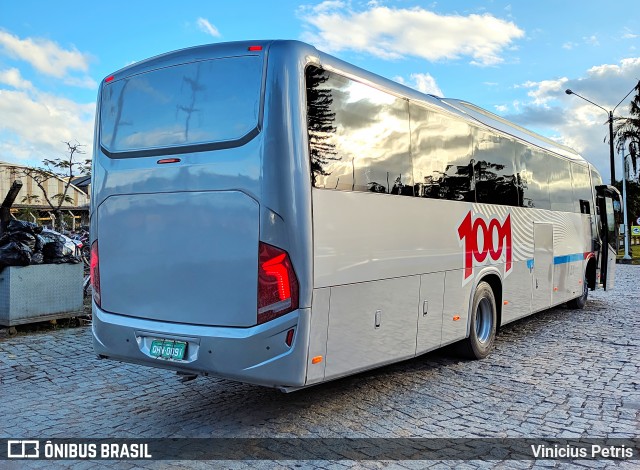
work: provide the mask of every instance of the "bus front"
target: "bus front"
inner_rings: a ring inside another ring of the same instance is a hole
[[[272,42],[241,42],[197,47],[159,56],[118,71],[104,80],[99,91],[92,176],[91,221],[94,350],[101,357],[171,369],[188,374],[209,374],[268,386],[295,387],[305,383],[310,294],[310,234],[304,230],[309,204],[296,182],[305,170],[291,157],[300,143],[282,137],[298,114],[288,109],[290,99],[272,83],[287,73],[282,45],[274,48],[271,70],[266,59]]]

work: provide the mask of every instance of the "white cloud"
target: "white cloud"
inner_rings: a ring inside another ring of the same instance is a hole
[[[0,83],[10,86],[17,89],[32,89],[33,87],[32,83],[27,80],[22,78],[20,71],[16,68],[13,68],[5,70],[0,70]]]
[[[84,145],[89,157],[92,146],[95,107],[94,103],[80,104],[70,100],[34,90],[12,90],[0,89],[0,116],[11,117],[0,120],[0,160],[12,162],[20,161],[38,165],[43,158],[55,158],[61,155],[62,141],[77,141]]]
[[[532,82],[530,81],[523,84],[522,87],[532,89],[526,94],[533,99],[533,104],[540,106],[546,106],[549,101],[553,99],[564,90],[562,86],[568,81],[567,77],[554,80],[546,80],[538,82]]]
[[[221,37],[219,30],[206,19],[201,17],[197,19],[197,24],[200,30],[216,38]]]
[[[310,8],[316,13],[323,13],[338,9],[346,8],[347,6],[345,2],[337,0],[327,0],[319,4]],[[374,8],[379,6],[377,1],[374,0],[368,3],[368,7],[369,6]]]
[[[639,37],[640,37],[640,35],[636,34],[633,30],[627,27],[623,27],[623,33],[621,37],[623,39],[635,39]]]
[[[92,89],[97,89],[98,83],[92,78],[88,76],[84,76],[82,77],[67,77],[63,79],[63,82],[68,85],[78,87]]]
[[[9,33],[4,31],[0,31],[0,49],[10,56],[30,63],[35,69],[44,74],[58,78],[68,78],[70,71],[88,72],[90,57],[74,49],[68,50],[62,48],[54,42],[46,39],[38,38],[30,38],[22,39]]]
[[[37,89],[32,82],[22,77],[21,66],[0,70],[0,103],[0,160],[12,162],[17,161],[30,164],[39,164],[43,158],[60,157],[63,141],[76,141],[85,145],[87,152],[92,148],[95,103],[82,104]],[[73,48],[65,49],[52,41],[40,38],[21,38],[5,31],[0,30],[0,54],[15,60],[29,63],[38,73],[51,77],[55,77],[57,82],[76,87],[97,88],[97,83],[88,74],[90,61],[90,57]]]
[[[509,108],[508,107],[507,105],[495,105],[494,107],[498,113],[503,113],[507,112]]]
[[[486,66],[503,62],[502,52],[513,45],[513,41],[524,36],[524,31],[513,23],[495,17],[489,14],[453,15],[440,15],[418,7],[407,9],[395,9],[372,4],[368,10],[356,11],[341,1],[325,1],[318,5],[301,7],[299,14],[309,29],[302,38],[314,44],[320,49],[330,52],[345,50],[363,51],[385,59],[396,59],[408,55],[420,57],[430,61],[455,60],[467,56],[472,64]]]
[[[430,94],[442,97],[444,94],[437,84],[435,79],[428,73],[421,74],[419,73],[414,73],[410,75],[410,83],[400,76],[394,77],[394,80],[400,83],[408,86],[426,94]]]
[[[589,45],[595,46],[599,46],[600,44],[598,39],[596,35],[591,35],[593,36],[583,37],[584,42]]]
[[[529,89],[528,96],[532,99],[527,103],[520,103],[508,118],[526,127],[532,128],[547,135],[556,135],[561,142],[574,148],[598,168],[606,182],[610,181],[609,146],[604,141],[608,137],[607,112],[575,96],[566,95],[565,90],[569,89],[601,106],[606,110],[611,110],[638,82],[640,75],[640,57],[624,59],[617,64],[604,64],[592,67],[586,71],[583,77],[575,78],[564,78],[525,83],[520,86]],[[615,116],[624,116],[628,114],[628,102],[633,97],[633,93],[617,107]],[[620,158],[616,155],[616,177],[620,179],[621,171]]]

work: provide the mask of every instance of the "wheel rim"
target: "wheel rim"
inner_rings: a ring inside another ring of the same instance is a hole
[[[478,304],[475,317],[475,330],[477,339],[481,343],[486,343],[489,339],[491,335],[493,317],[491,303],[488,298],[483,298]]]

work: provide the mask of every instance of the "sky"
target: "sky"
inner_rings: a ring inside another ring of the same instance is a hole
[[[356,65],[419,90],[444,97],[464,99],[573,148],[596,166],[607,183],[610,176],[607,117],[606,111],[564,92],[568,88],[611,111],[640,80],[640,14],[636,1],[557,0],[515,1],[482,0],[429,2],[413,0],[242,1],[202,0],[110,0],[106,2],[13,0],[0,0],[0,161],[37,165],[44,159],[65,156],[65,141],[80,142],[90,158],[93,146],[93,126],[98,83],[105,77],[124,66],[165,52],[202,44],[251,39],[298,39]],[[615,115],[626,116],[633,93],[616,108]],[[616,177],[621,175],[621,155],[616,155]]]

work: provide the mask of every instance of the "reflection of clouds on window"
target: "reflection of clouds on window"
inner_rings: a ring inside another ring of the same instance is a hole
[[[361,101],[366,101],[376,106],[387,105],[392,105],[396,99],[393,95],[363,84],[358,82],[348,80],[344,79],[346,85],[343,89],[346,96],[345,104],[354,103]]]
[[[138,149],[228,141],[241,138],[257,126],[262,76],[262,59],[258,55],[201,61],[163,68],[135,75],[104,85],[101,109],[101,142],[111,152],[121,152]]]
[[[475,171],[476,202],[519,206],[522,198],[520,185],[518,181],[515,160],[516,145],[515,140],[484,129],[476,128],[474,132],[474,151],[473,156]]]
[[[574,210],[574,202],[571,177],[570,164],[568,160],[557,158],[548,158],[549,170],[549,188],[551,209],[570,212]]]
[[[583,209],[587,210],[587,206],[584,206],[584,201],[590,202],[592,198],[592,192],[589,168],[577,163],[571,163],[572,182],[574,197],[574,211],[587,213]],[[592,207],[588,207],[590,214],[592,211]]]
[[[551,207],[549,196],[549,161],[552,157],[546,155],[540,150],[518,143],[516,149],[516,153],[521,174],[526,175],[525,184],[523,187],[523,203],[524,207],[528,207],[542,209],[550,209]]]
[[[172,96],[168,93],[162,91],[154,87],[150,84],[148,79],[142,76],[136,80],[130,80],[129,88],[131,91],[145,95],[146,99],[151,100],[159,104],[166,104],[171,102]]]
[[[176,126],[157,129],[152,132],[129,134],[126,138],[122,139],[122,144],[129,148],[139,148],[162,147],[177,144],[182,144],[187,143],[183,126],[175,125]],[[190,139],[194,141],[203,141],[212,135],[205,132],[193,133],[190,134]]]
[[[312,165],[312,179],[316,187],[335,189],[392,193],[395,188],[400,195],[412,190],[412,175],[409,148],[409,133],[407,101],[371,87],[309,66],[307,73],[308,112],[310,125],[309,134]],[[325,132],[317,131],[323,121]]]
[[[586,206],[579,201],[589,199],[590,192],[588,168],[580,165],[571,165],[568,160],[555,154],[442,110],[396,97],[367,85],[312,67],[307,67],[307,96],[312,183],[317,188],[363,191],[410,195],[431,198],[579,212]]]
[[[471,130],[468,124],[461,120],[444,114],[432,111],[422,106],[411,103],[410,108],[412,135],[411,133],[413,164],[416,177],[416,195],[421,197],[471,201],[475,200],[473,186],[471,163],[473,146]]]

